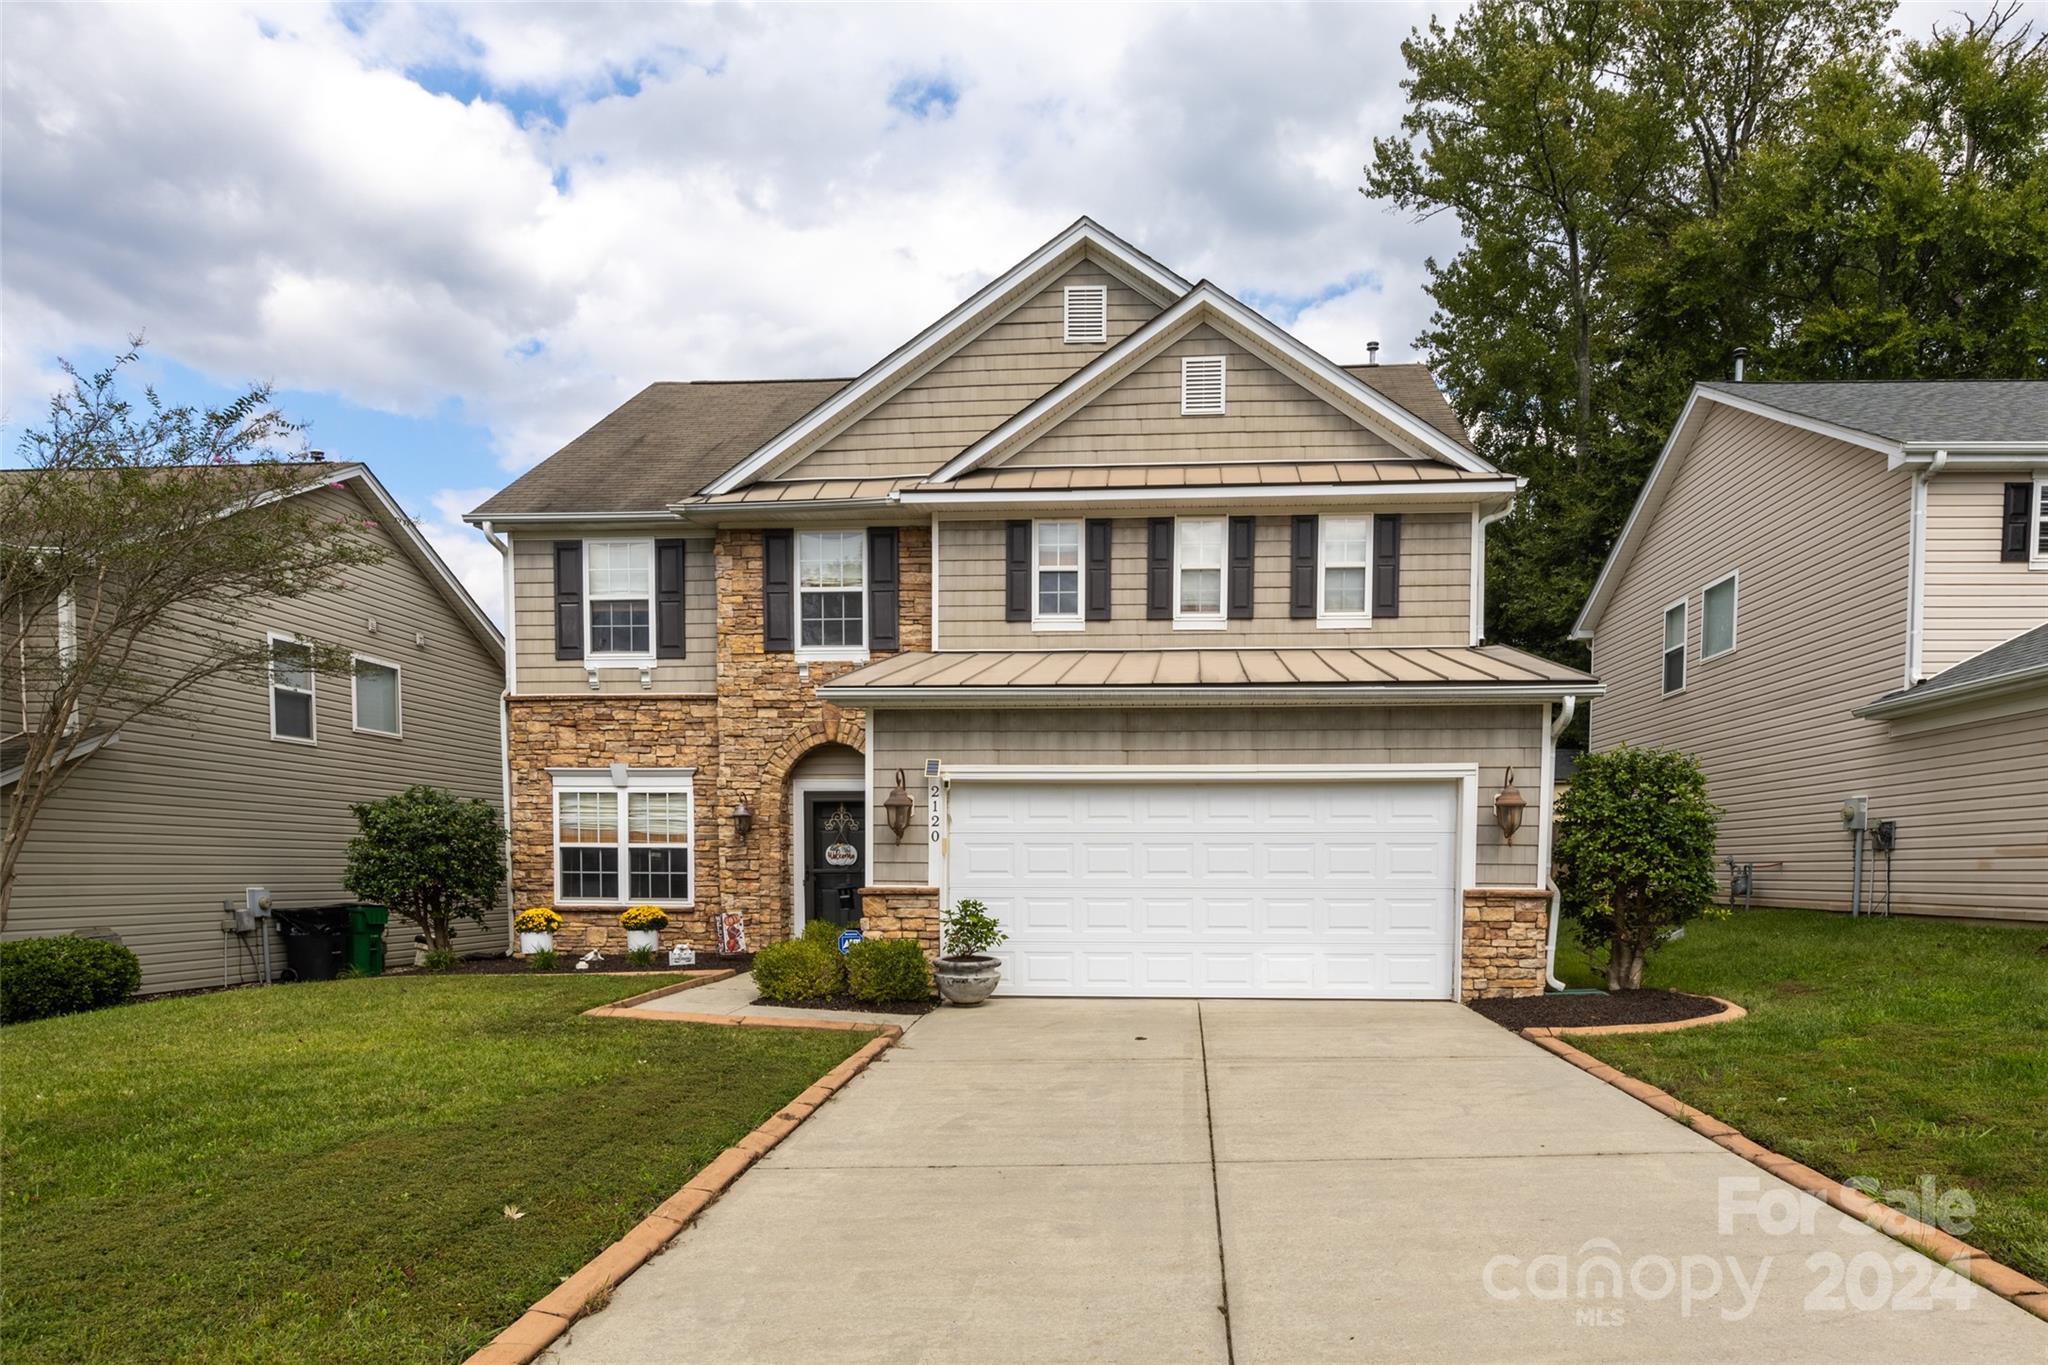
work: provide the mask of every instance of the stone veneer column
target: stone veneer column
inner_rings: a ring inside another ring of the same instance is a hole
[[[941,950],[939,889],[935,887],[865,887],[860,889],[861,929],[865,937],[878,939],[911,938],[921,942],[928,960],[936,958]]]
[[[1483,998],[1539,995],[1544,991],[1549,893],[1536,889],[1488,889],[1470,889],[1464,892],[1460,999],[1466,1001]]]

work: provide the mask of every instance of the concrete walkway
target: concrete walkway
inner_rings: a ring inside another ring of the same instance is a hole
[[[752,1003],[759,993],[750,974],[742,973],[722,980],[631,1006],[634,1011],[652,1014],[709,1014],[733,1016],[761,1016],[810,1021],[833,1020],[880,1026],[891,1024],[906,1028],[924,1016],[909,1014],[792,1008]]]
[[[1931,1263],[1830,1210],[1581,1071],[1448,1004],[999,1000],[980,1010],[934,1013],[778,1148],[556,1348],[569,1362],[1438,1361],[2038,1361],[2048,1357],[2048,1326],[1988,1293],[1930,1277]]]

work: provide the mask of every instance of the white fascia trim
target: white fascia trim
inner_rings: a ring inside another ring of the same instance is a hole
[[[1380,417],[1438,459],[1469,472],[1496,473],[1494,467],[1457,444],[1208,281],[1202,281],[1172,306],[966,449],[932,476],[931,482],[946,483],[981,464],[1014,439],[1030,430],[1049,414],[1077,398],[1128,361],[1142,359],[1149,348],[1166,343],[1198,310],[1206,310],[1264,342],[1290,363],[1324,381],[1348,399]]]
[[[2035,441],[2002,443],[1982,442],[1965,442],[1907,446],[1888,458],[1888,468],[1919,468],[1933,465],[1943,456],[1948,457],[1942,463],[1982,470],[2007,469],[2019,470],[2034,469],[2048,463],[2048,445]]]
[[[1589,698],[1604,695],[1605,685],[1594,683],[1531,683],[1483,685],[1388,684],[1238,686],[954,687],[823,686],[818,692],[823,699],[843,705],[935,706],[958,709],[989,705],[1077,706],[1239,706],[1249,704],[1343,704],[1372,705],[1455,702],[1525,702],[1560,701],[1567,695]]]
[[[1984,702],[2036,687],[2048,681],[2048,664],[1967,684],[1931,691],[1922,689],[1874,702],[1851,712],[1858,718],[1878,718]]]
[[[119,732],[112,732],[76,741],[68,755],[60,755],[52,766],[60,766],[65,763],[80,761],[102,748],[117,746],[122,738]],[[25,764],[0,771],[0,790],[16,784],[25,773]]]
[[[1341,485],[1253,485],[1165,488],[1028,490],[990,492],[904,491],[896,496],[901,505],[972,509],[1023,506],[1202,503],[1287,502],[1339,500],[1400,499],[1411,501],[1465,501],[1472,498],[1517,494],[1523,482],[1519,477],[1503,476],[1497,479],[1448,481],[1437,483]]]
[[[674,520],[674,513],[665,507],[644,511],[510,513],[491,513],[471,512],[461,519],[469,524],[480,526],[488,524],[522,524],[588,522],[643,522],[662,523]]]
[[[1102,253],[1167,299],[1180,296],[1189,289],[1188,283],[1084,216],[965,300],[713,482],[703,491],[713,495],[735,491],[858,403],[897,379],[905,366],[937,342],[1007,300],[1019,282],[1034,275],[1079,245]]]

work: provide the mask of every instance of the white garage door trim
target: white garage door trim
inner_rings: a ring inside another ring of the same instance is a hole
[[[933,811],[929,834],[929,882],[940,889],[942,906],[952,906],[949,803],[951,786],[957,783],[1203,783],[1456,782],[1455,834],[1457,885],[1453,888],[1451,985],[1454,996],[1462,974],[1462,894],[1476,884],[1478,764],[1446,764],[1322,765],[941,765],[940,775],[927,779]]]

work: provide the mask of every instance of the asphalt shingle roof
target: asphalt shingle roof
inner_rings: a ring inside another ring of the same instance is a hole
[[[2048,447],[2048,380],[1957,380],[1945,381],[1710,382],[1701,387],[1735,395],[1788,412],[1904,444],[1999,442],[2038,442]]]
[[[2048,672],[2048,622],[1964,660],[1912,688],[1898,690],[1882,697],[1876,705],[1890,711],[1900,703],[1918,705],[1937,703],[1968,690],[1974,690],[2025,675]]]

